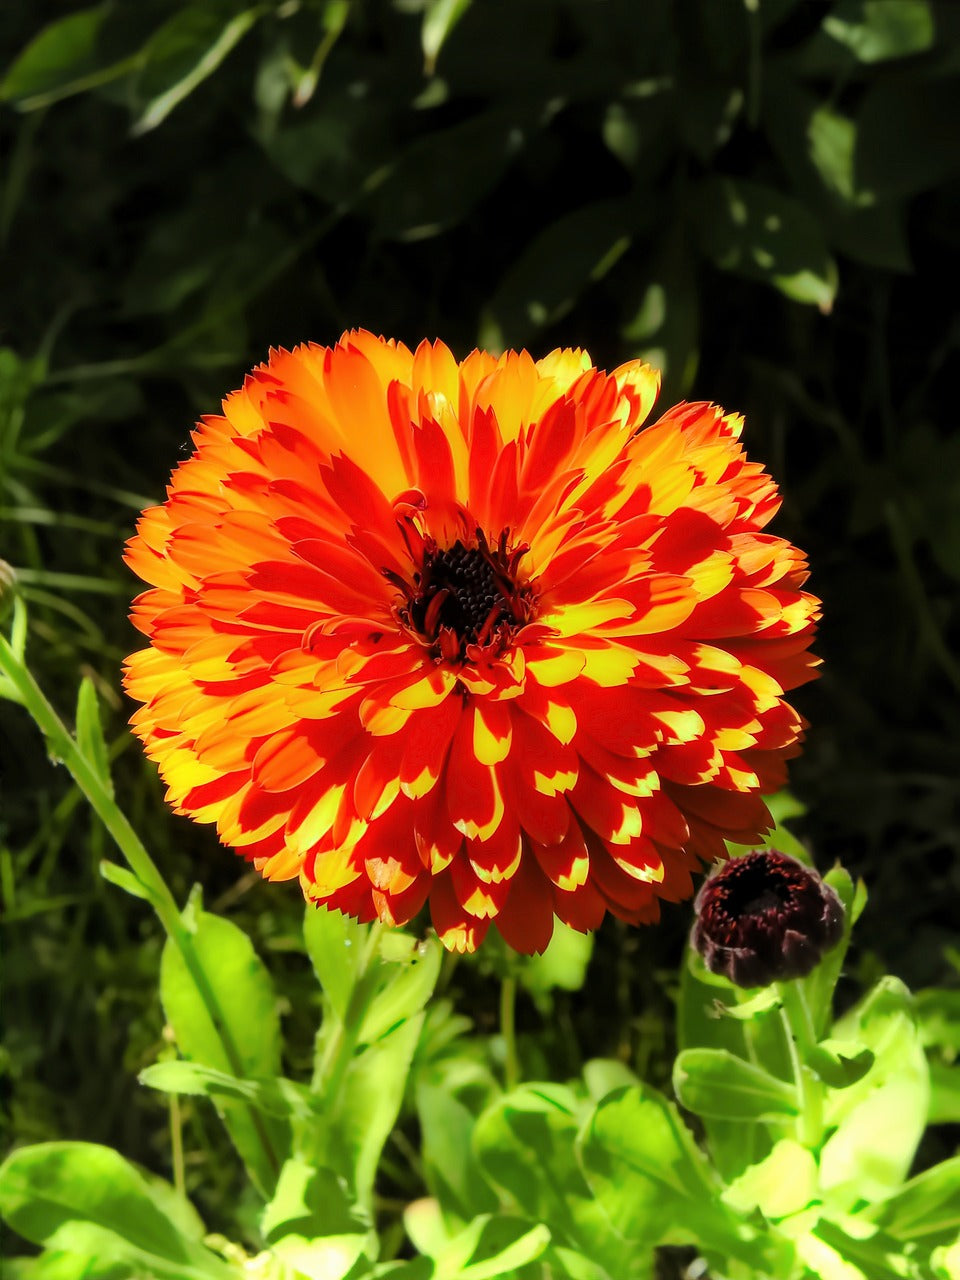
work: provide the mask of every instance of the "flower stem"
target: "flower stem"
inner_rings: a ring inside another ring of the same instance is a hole
[[[816,1045],[817,1039],[808,1007],[799,980],[777,983],[777,989],[781,1004],[781,1014],[787,1047],[797,1088],[800,1111],[796,1125],[797,1141],[810,1148],[817,1146],[822,1135],[823,1126],[822,1107],[822,1091],[818,1080],[805,1062],[809,1053]]]
[[[50,756],[64,765],[117,845],[153,907],[167,935],[177,948],[205,1007],[233,1074],[239,1077],[244,1075],[242,1059],[214,991],[194,946],[192,933],[184,923],[175,899],[162,875],[142,842],[106,787],[97,769],[84,753],[40,688],[30,671],[4,638],[0,635],[0,672],[10,681],[20,702],[31,716],[45,738]],[[257,1112],[251,1108],[251,1115],[269,1166],[278,1172],[279,1161]]]
[[[517,1086],[520,1078],[516,1039],[515,1020],[516,990],[516,979],[512,974],[503,978],[501,986],[500,1011],[501,1032],[505,1048],[504,1071],[505,1088],[509,1091]]]

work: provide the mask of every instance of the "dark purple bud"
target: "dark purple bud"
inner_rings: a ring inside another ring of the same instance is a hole
[[[824,883],[819,874],[793,858],[773,850],[761,850],[727,861],[704,882],[695,901],[696,918],[690,942],[703,958],[707,968],[742,987],[764,986],[773,982],[806,976],[843,936],[844,908],[834,890]]]

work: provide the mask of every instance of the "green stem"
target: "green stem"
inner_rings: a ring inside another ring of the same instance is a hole
[[[786,1042],[797,1088],[800,1111],[796,1125],[797,1140],[803,1145],[813,1148],[819,1143],[823,1131],[822,1094],[820,1083],[805,1062],[810,1052],[816,1045],[817,1039],[811,1016],[798,981],[777,983]]]
[[[500,1010],[501,1033],[504,1041],[505,1056],[504,1061],[504,1077],[506,1090],[510,1091],[518,1085],[520,1078],[516,1039],[515,1018],[516,994],[516,978],[509,974],[502,981],[501,987]]]
[[[129,822],[107,790],[96,769],[84,754],[29,671],[4,638],[0,636],[0,670],[13,685],[19,700],[34,720],[44,737],[51,757],[63,763],[118,847],[143,888],[167,935],[177,948],[204,1004],[233,1074],[239,1077],[244,1075],[243,1062],[213,989],[194,947],[192,934],[183,921],[175,899],[159,870]],[[279,1161],[258,1114],[250,1111],[269,1166],[279,1172]]]

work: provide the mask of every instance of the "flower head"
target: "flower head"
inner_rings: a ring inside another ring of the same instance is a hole
[[[839,897],[816,871],[775,850],[760,850],[729,861],[706,880],[697,895],[691,945],[701,954],[708,969],[743,987],[755,987],[806,976],[842,937],[844,913]]]
[[[126,560],[152,587],[136,600],[131,616],[150,644],[127,659],[126,687],[142,704],[131,723],[159,768],[176,811],[207,823],[270,879],[298,877],[307,898],[362,918],[405,923],[429,900],[433,921],[446,946],[470,951],[494,922],[510,946],[527,953],[544,949],[557,916],[578,930],[595,929],[607,911],[634,924],[657,919],[658,899],[679,900],[692,893],[691,870],[724,853],[724,839],[754,843],[769,824],[761,793],[780,786],[803,725],[783,693],[811,677],[816,600],[802,590],[806,563],[795,547],[762,531],[780,504],[774,483],[738,444],[742,420],[708,404],[681,404],[641,431],[658,391],[658,374],[638,361],[604,374],[579,350],[555,351],[543,359],[475,351],[459,364],[439,341],[416,349],[352,331],[335,346],[276,351],[194,433],[195,453],[175,470],[163,504],[144,511]]]

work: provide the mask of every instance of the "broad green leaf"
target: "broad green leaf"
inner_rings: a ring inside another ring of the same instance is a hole
[[[929,1071],[917,1031],[909,992],[897,978],[886,977],[833,1028],[833,1039],[869,1048],[874,1054],[874,1064],[861,1079],[842,1090],[828,1090],[824,1105],[824,1122],[837,1128],[824,1145],[820,1155],[821,1186],[833,1204],[845,1209],[860,1200],[883,1199],[901,1187],[926,1124],[929,1099]]]
[[[547,225],[526,247],[498,285],[481,318],[480,342],[493,349],[525,345],[540,329],[561,319],[573,306],[579,296],[592,283],[604,277],[630,245],[635,215],[625,200],[605,200],[586,205]]]
[[[137,83],[138,95],[147,102],[132,128],[133,135],[141,135],[156,127],[191,93],[213,73],[264,12],[264,7],[258,6],[235,13],[226,23],[219,7],[194,4],[182,8],[155,32],[142,51],[143,69]]]
[[[541,1256],[551,1239],[550,1229],[541,1223],[531,1227],[527,1223],[502,1217],[493,1217],[486,1222],[468,1264],[460,1268],[446,1270],[442,1258],[438,1259],[437,1274],[438,1280],[494,1280],[531,1263]]]
[[[309,1238],[295,1233],[286,1235],[271,1246],[270,1253],[284,1267],[283,1280],[292,1273],[292,1280],[344,1280],[348,1276],[353,1280],[369,1273],[369,1266],[363,1266],[355,1270],[370,1242],[369,1236],[350,1234]]]
[[[561,1085],[533,1084],[516,1089],[491,1105],[478,1119],[473,1133],[473,1147],[484,1176],[506,1196],[508,1205],[517,1207],[529,1220],[544,1223],[550,1228],[555,1244],[564,1244],[590,1255],[620,1280],[638,1280],[643,1273],[635,1264],[635,1252],[613,1233],[601,1207],[593,1199],[575,1155],[575,1141],[584,1108],[570,1088]]]
[[[925,1046],[942,1048],[960,1054],[960,990],[941,988],[928,988],[914,993],[914,1005],[921,1041]]]
[[[928,1114],[928,1124],[946,1123],[960,1123],[960,1064],[948,1065],[934,1060],[929,1064],[931,1093]]]
[[[721,1242],[736,1252],[738,1225],[719,1203],[720,1185],[671,1102],[652,1089],[644,1084],[616,1092],[601,1101],[583,1128],[578,1145],[583,1173],[613,1231],[636,1251],[649,1253],[656,1244],[695,1241],[715,1247]]]
[[[62,98],[102,85],[127,73],[136,65],[132,55],[116,60],[102,50],[104,28],[114,9],[112,4],[106,3],[70,14],[47,25],[18,56],[0,83],[0,100],[14,103],[26,111],[46,106]]]
[[[421,135],[393,160],[375,182],[371,181],[363,204],[378,237],[405,241],[429,238],[459,224],[501,178],[511,161],[523,151],[537,120],[531,110],[506,108],[489,111],[448,128]]]
[[[837,267],[829,253],[818,222],[800,203],[770,188],[748,181],[709,177],[690,198],[692,222],[703,252],[720,268],[770,285],[797,302],[817,305],[823,311],[831,310],[838,284]]]
[[[563,1222],[572,1198],[588,1196],[588,1190],[573,1156],[572,1146],[579,1127],[579,1105],[571,1090],[563,1085],[525,1085],[499,1099],[478,1118],[473,1133],[473,1146],[483,1173],[494,1185],[508,1193],[510,1198],[529,1218],[553,1225]]]
[[[934,14],[929,0],[841,0],[823,20],[823,30],[833,39],[850,50],[860,62],[871,63],[921,53],[932,46],[935,34]]]
[[[219,1035],[197,985],[197,981],[174,942],[168,941],[161,958],[160,991],[162,1004],[182,1055],[189,1060],[241,1078],[261,1078],[279,1075],[281,1042],[278,1006],[270,978],[246,934],[229,921],[202,911],[195,911],[194,952],[220,1013]],[[233,1106],[223,1113],[223,1121],[262,1194],[269,1195],[289,1146],[289,1126],[278,1118],[260,1116]],[[184,917],[187,922],[194,913],[191,905]],[[225,1052],[224,1040],[231,1048]]]
[[[846,202],[853,204],[858,198],[855,177],[856,122],[824,103],[813,112],[808,122],[807,133],[811,160],[817,169],[826,188]]]
[[[680,1104],[695,1114],[729,1120],[771,1121],[795,1116],[799,1110],[794,1086],[774,1077],[761,1068],[722,1049],[694,1048],[681,1051],[674,1064],[673,1085]]]
[[[428,76],[433,74],[439,52],[455,26],[470,7],[471,0],[426,0],[421,28],[421,46],[423,51],[425,72]]]
[[[745,1215],[758,1208],[768,1220],[776,1220],[805,1209],[817,1196],[817,1164],[811,1152],[791,1138],[784,1138],[777,1142],[767,1157],[757,1164],[750,1166],[723,1191],[721,1200],[732,1209]]]
[[[13,1229],[31,1242],[78,1254],[123,1259],[136,1268],[152,1267],[157,1275],[190,1278],[205,1276],[226,1280],[233,1273],[199,1242],[185,1235],[155,1201],[150,1184],[114,1149],[88,1143],[56,1142],[21,1148],[11,1154],[0,1168],[0,1211]]]
[[[930,1168],[908,1182],[890,1198],[878,1204],[870,1205],[860,1213],[897,1238],[913,1240],[922,1237],[936,1237],[945,1243],[960,1231],[960,1156],[954,1156]]]
[[[370,1207],[374,1180],[382,1149],[395,1125],[403,1098],[410,1068],[423,1020],[423,1013],[418,1013],[351,1058],[337,1097],[327,1115],[330,1164],[346,1178],[357,1203],[366,1210]]]
[[[625,1063],[615,1059],[592,1059],[586,1063],[583,1070],[584,1080],[591,1098],[596,1103],[613,1091],[625,1087],[631,1087],[639,1083],[637,1076]]]
[[[288,1234],[298,1234],[309,1238],[334,1236],[340,1238],[367,1234],[370,1225],[366,1216],[359,1213],[349,1197],[344,1179],[329,1168],[320,1167],[292,1157],[284,1163],[273,1198],[264,1208],[260,1221],[260,1229],[266,1242],[271,1243]]]
[[[91,679],[84,676],[79,688],[76,712],[76,736],[79,748],[94,770],[99,781],[110,796],[114,794],[110,770],[109,755],[101,724],[96,690]]]
[[[576,931],[558,920],[549,944],[542,954],[531,956],[518,970],[519,983],[533,996],[539,1007],[549,1010],[551,1002],[544,998],[555,988],[576,992],[582,988],[593,949],[593,935]]]
[[[466,1221],[480,1212],[490,1212],[496,1208],[496,1197],[481,1175],[471,1145],[475,1117],[465,1105],[447,1089],[420,1081],[416,1093],[425,1181],[445,1212],[454,1213]]]

